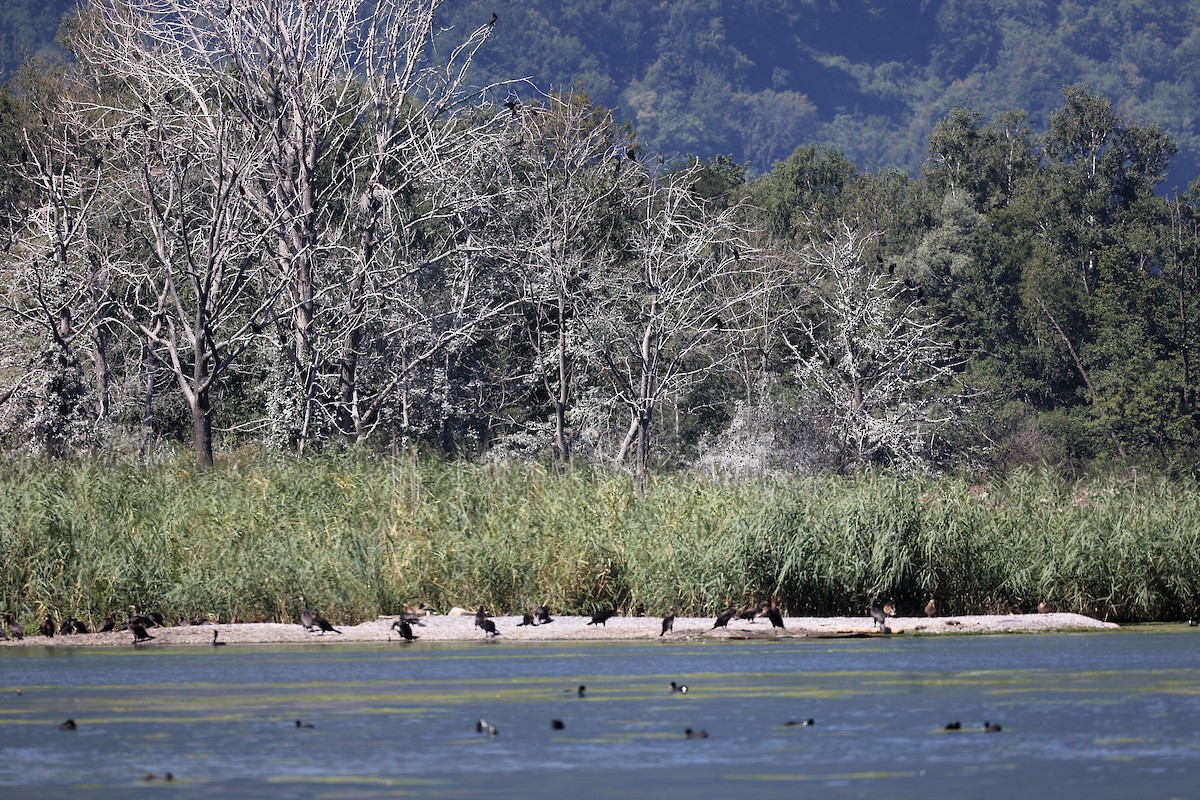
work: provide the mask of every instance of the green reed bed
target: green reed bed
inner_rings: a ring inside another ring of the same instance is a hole
[[[639,499],[626,476],[579,469],[558,474],[531,467],[498,468],[411,459],[380,461],[349,457],[225,467],[201,474],[182,467],[146,468],[18,462],[0,463],[0,610],[15,612],[28,629],[48,614],[57,619],[73,614],[91,624],[132,604],[173,617],[293,620],[302,594],[336,621],[363,620],[423,601],[439,608],[484,606],[511,614],[546,602],[558,613],[583,613],[612,604],[634,613],[710,614],[727,603],[779,597],[790,615],[863,615],[870,598],[895,598],[902,613],[914,614],[932,594],[945,614],[1032,611],[1042,598],[1059,608],[1117,620],[1159,620],[1195,616],[1200,574],[1200,495],[1194,485],[1164,481],[1065,483],[1049,475],[1024,473],[984,486],[953,479],[907,479],[888,475],[726,483],[679,477],[658,479]]]

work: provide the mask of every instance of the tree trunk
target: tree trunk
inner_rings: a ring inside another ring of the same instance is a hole
[[[194,448],[197,468],[202,471],[209,469],[213,464],[213,451],[210,400],[208,388],[198,390],[194,393],[190,407],[193,420],[194,440]]]

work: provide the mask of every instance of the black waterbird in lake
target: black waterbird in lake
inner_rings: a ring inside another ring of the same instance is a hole
[[[551,722],[551,728],[554,730],[561,730],[565,729],[565,725],[563,721],[559,719],[553,719]]]
[[[77,730],[77,726],[76,722],[72,719],[67,719],[58,726],[60,730],[69,731],[73,731]]]
[[[397,630],[404,641],[410,642],[420,637],[415,635],[409,622],[403,618],[394,621],[391,627]]]
[[[983,726],[984,732],[991,733],[997,732],[1001,732],[1002,726],[998,723],[994,723],[989,721],[985,721]]]
[[[314,725],[311,723],[304,723],[300,720],[298,718],[295,722],[295,728],[314,728]]]
[[[690,728],[685,729],[685,738],[692,739],[707,739],[709,735],[707,731],[703,729],[697,731]]]
[[[670,689],[672,694],[686,694],[688,691],[688,685],[678,684],[674,681],[670,681]]]
[[[586,685],[579,685],[576,691],[578,697],[583,698],[586,696]]]
[[[599,610],[593,613],[590,620],[586,625],[591,625],[595,624],[606,625],[607,620],[615,616],[616,612],[615,609],[609,609]]]
[[[961,722],[959,721],[948,722],[944,727],[944,730],[949,731],[956,731],[961,729]]]
[[[675,614],[673,608],[662,620],[662,628],[660,636],[664,635],[668,632],[672,632],[675,619]]]
[[[808,727],[815,724],[815,721],[812,717],[801,721],[791,720],[785,723],[785,727]]]

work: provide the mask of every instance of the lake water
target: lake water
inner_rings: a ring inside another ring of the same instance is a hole
[[[1046,635],[732,642],[504,643],[254,646],[211,648],[5,648],[0,651],[0,795],[7,797],[127,797],[132,789],[204,797],[629,798],[1036,798],[1200,798],[1200,631],[1174,628],[1131,632]],[[475,731],[480,718],[497,727],[495,738]],[[671,680],[690,686],[686,696],[669,692]],[[1001,723],[1001,733],[983,733],[984,719]],[[688,739],[686,728],[708,731],[706,739]],[[58,730],[67,717],[78,722],[74,733]],[[963,723],[960,731],[943,730],[951,720]],[[785,724],[812,718],[812,727]]]

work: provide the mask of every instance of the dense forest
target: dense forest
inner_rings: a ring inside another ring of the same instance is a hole
[[[241,446],[288,452],[417,447],[459,457],[627,465],[643,486],[651,471],[691,469],[717,474],[848,472],[870,467],[984,473],[1042,464],[1064,472],[1147,469],[1192,473],[1197,452],[1196,363],[1200,309],[1200,194],[1182,189],[1194,175],[1189,15],[1166,3],[752,3],[753,13],[713,2],[570,4],[550,26],[539,3],[455,4],[352,0],[233,5],[197,0],[99,0],[63,28],[64,63],[14,73],[0,101],[0,436],[5,448],[68,457],[92,454],[159,460],[188,445],[200,467]],[[33,53],[32,39],[15,37],[9,52]]]
[[[865,171],[899,167],[915,174],[925,160],[927,138],[936,122],[958,106],[974,109],[987,118],[1019,108],[1036,130],[1046,130],[1064,85],[1084,84],[1113,101],[1116,111],[1128,120],[1161,125],[1180,147],[1163,188],[1183,187],[1200,172],[1200,133],[1195,116],[1200,98],[1200,3],[1157,0],[770,0],[579,0],[569,3],[541,0],[457,0],[439,5],[437,24],[468,32],[496,12],[499,18],[488,47],[478,53],[472,68],[478,81],[527,78],[540,88],[562,90],[577,86],[636,128],[644,150],[676,157],[726,155],[761,175],[801,144],[832,145]],[[59,19],[77,4],[76,0],[7,0],[0,8],[0,80],[13,75],[23,57],[52,53]]]

